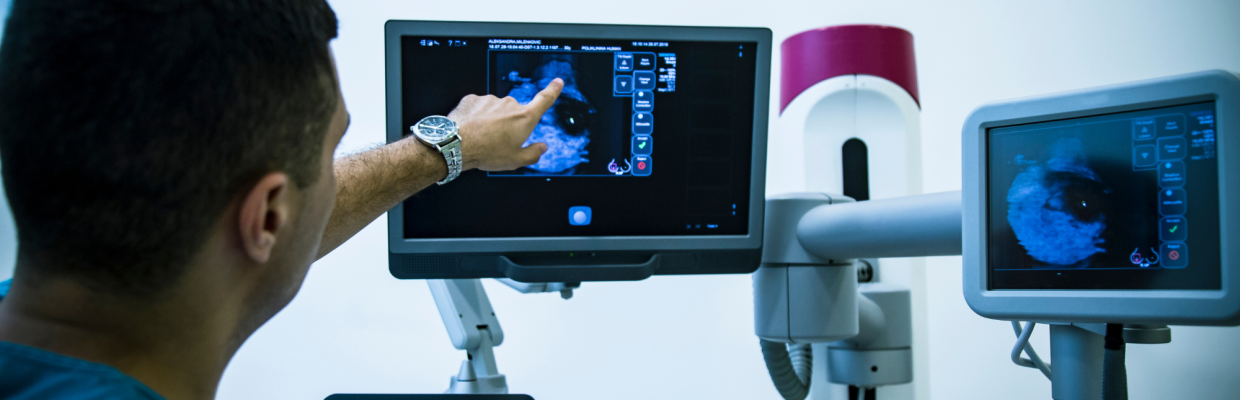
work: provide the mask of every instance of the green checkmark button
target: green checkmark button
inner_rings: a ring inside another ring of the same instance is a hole
[[[640,142],[638,146],[639,149],[644,149],[645,145],[646,147],[647,142]]]
[[[1178,229],[1178,225],[1176,225],[1169,229],[1169,232],[1173,233]]]

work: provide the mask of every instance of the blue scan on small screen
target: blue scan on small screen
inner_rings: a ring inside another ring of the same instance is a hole
[[[1240,192],[1235,165],[1240,156],[1231,122],[1240,121],[1240,73],[1215,70],[989,103],[972,111],[963,129],[962,241],[964,297],[970,308],[982,317],[1003,321],[1222,326],[1240,326],[1240,264],[1233,250],[1240,249],[1240,236],[1232,210],[1240,209]]]
[[[1029,163],[1016,177],[1007,194],[1008,206],[1007,219],[1020,243],[1032,258],[1047,266],[1072,267],[1088,267],[1088,259],[1097,253],[1105,253],[1103,233],[1107,228],[1107,210],[1102,207],[1112,191],[1090,167],[1079,138],[1063,137],[1052,143],[1049,159],[1042,163],[1020,159],[1024,163]]]
[[[1042,288],[1052,284],[1091,289],[1125,288],[1140,284],[1153,287],[1193,289],[1217,287],[1219,235],[1218,173],[1213,102],[1185,105],[989,129],[990,183],[990,258],[992,287],[1010,289]],[[1069,270],[1100,271],[1142,270],[1155,272],[1143,275],[1068,274]],[[1065,271],[1049,275],[1028,274],[1037,271]]]

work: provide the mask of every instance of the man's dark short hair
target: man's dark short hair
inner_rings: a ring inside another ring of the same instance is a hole
[[[337,33],[336,15],[323,0],[15,0],[0,45],[0,150],[5,188],[19,234],[18,273],[37,280],[50,277],[75,279],[95,289],[133,296],[149,296],[174,283],[226,209],[241,194],[269,172],[284,171],[299,188],[317,182],[325,135],[338,101],[329,43]]]

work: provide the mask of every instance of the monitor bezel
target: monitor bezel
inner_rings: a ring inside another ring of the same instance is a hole
[[[1215,70],[987,104],[972,112],[963,128],[963,282],[966,301],[975,312],[984,317],[1002,320],[1030,320],[1048,322],[1096,323],[1100,322],[1190,325],[1240,325],[1240,273],[1231,269],[1235,255],[1230,249],[1240,249],[1240,213],[1231,211],[1240,205],[1240,174],[1229,174],[1240,161],[1240,141],[1233,142],[1227,134],[1230,121],[1240,121],[1240,77],[1228,71]],[[1216,150],[1218,155],[1221,263],[1221,290],[1187,290],[989,289],[988,242],[988,130],[994,128],[1197,103],[1215,101]]]
[[[491,253],[573,251],[647,251],[760,249],[762,245],[765,187],[766,156],[770,103],[770,65],[772,45],[771,30],[764,28],[659,26],[582,24],[389,20],[385,25],[386,123],[386,138],[389,143],[402,138],[401,113],[400,38],[404,36],[520,37],[685,41],[757,42],[752,157],[748,234],[742,235],[640,236],[406,239],[403,234],[403,201],[388,212],[389,252],[393,254],[459,254],[478,253],[480,248]]]

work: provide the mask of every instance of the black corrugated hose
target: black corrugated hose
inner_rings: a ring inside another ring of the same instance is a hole
[[[1128,400],[1125,360],[1125,345],[1123,337],[1123,324],[1107,324],[1104,345],[1103,377],[1102,400]]]

